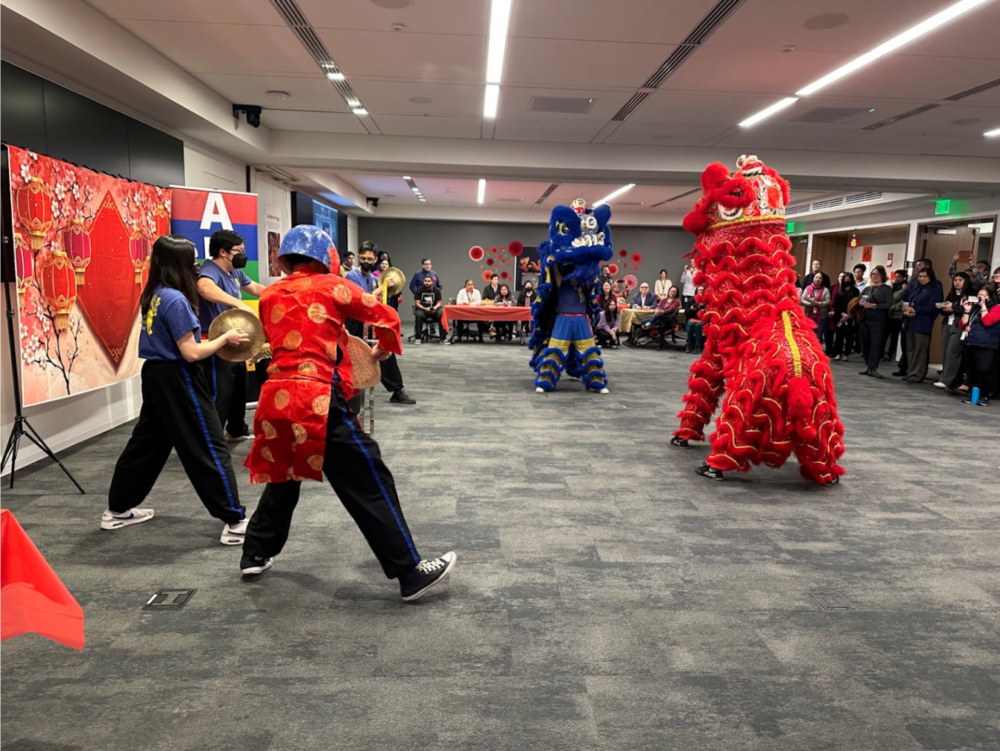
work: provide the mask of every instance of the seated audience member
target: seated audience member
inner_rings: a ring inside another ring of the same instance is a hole
[[[421,261],[421,269],[414,273],[409,284],[409,288],[411,292],[415,297],[421,295],[423,288],[423,279],[426,277],[431,277],[433,281],[433,286],[439,290],[442,288],[440,280],[437,274],[432,270],[431,259],[424,257]]]
[[[964,338],[966,365],[969,375],[970,394],[963,402],[986,407],[988,403],[988,395],[995,392],[997,385],[991,381],[994,375],[992,365],[998,354],[997,350],[1000,345],[1000,300],[995,283],[985,285],[979,290],[977,302],[973,302],[968,296],[963,304],[964,313],[959,325],[963,332],[967,332]]]
[[[861,293],[868,285],[868,283],[865,279],[865,274],[867,271],[866,265],[859,263],[854,266],[853,271],[856,286]]]
[[[971,296],[974,288],[966,272],[958,272],[952,275],[952,288],[939,307],[942,318],[941,330],[942,338],[942,368],[939,380],[934,383],[935,387],[943,389],[954,389],[961,381],[964,359],[964,348],[961,339],[962,332],[959,327],[963,316],[963,303],[966,297]]]
[[[633,309],[648,310],[652,308],[655,303],[655,299],[650,292],[648,283],[642,282],[639,287],[639,290],[633,297],[630,304]]]
[[[640,344],[641,339],[649,340],[648,331],[660,331],[660,344],[662,344],[665,333],[672,332],[677,325],[677,313],[681,306],[679,290],[676,286],[672,286],[668,291],[667,295],[661,298],[654,309],[654,316],[640,323],[633,324],[629,337],[630,344]]]
[[[523,288],[518,297],[517,302],[517,306],[530,308],[536,297],[536,293],[534,287],[534,283],[532,279],[526,279],[523,283]],[[530,321],[522,321],[521,326],[522,332],[527,333],[530,328]]]
[[[942,286],[936,283],[933,268],[926,266],[917,275],[918,284],[909,294],[903,304],[903,313],[905,320],[908,366],[907,375],[902,379],[909,383],[920,383],[925,378],[929,362],[929,346],[933,325],[933,321],[937,314],[936,304],[943,301]]]
[[[612,295],[621,305],[625,300],[625,293],[623,285],[620,279],[617,279],[612,282]]]
[[[829,354],[836,361],[848,361],[849,355],[852,350],[856,331],[855,322],[849,309],[850,302],[860,296],[856,287],[853,275],[846,272],[842,272],[833,302],[833,320],[835,328],[833,347]]]
[[[704,347],[703,324],[701,320],[701,316],[706,306],[696,301],[698,296],[704,292],[704,286],[698,286],[695,291],[695,297],[693,297],[691,302],[685,309],[687,342],[686,343],[685,352],[690,353],[700,352]]]
[[[654,294],[658,302],[662,299],[666,297],[673,285],[665,269],[660,269],[659,276],[654,286]]]
[[[619,347],[618,334],[618,330],[620,323],[620,316],[618,310],[618,304],[616,300],[612,298],[606,304],[600,313],[598,325],[595,331],[597,339],[597,344],[604,346]]]
[[[476,289],[473,280],[466,280],[464,288],[460,290],[456,298],[456,305],[481,306],[482,298],[480,292]],[[456,321],[456,334],[451,338],[451,342],[465,333],[468,322],[464,321]],[[485,322],[477,322],[479,342],[483,343],[483,336],[488,326]]]
[[[498,307],[512,307],[514,304],[514,299],[507,284],[501,284],[494,300],[494,305]],[[499,342],[505,339],[508,341],[512,340],[513,334],[513,322],[503,322],[499,321],[494,324],[496,332],[496,341]]]
[[[907,290],[907,276],[904,270],[897,269],[893,274],[892,288],[893,294],[893,304],[890,310],[886,351],[883,357],[884,361],[891,362],[895,360],[900,338],[902,319],[902,302]]]
[[[976,263],[970,263],[968,268],[965,272],[969,279],[973,284],[977,288],[988,282],[988,272],[989,268],[987,262],[981,261]],[[953,279],[958,272],[957,266],[961,255],[957,252],[952,259],[948,271],[950,277]]]
[[[440,327],[440,340],[446,339],[444,329],[440,325],[442,313],[442,300],[440,288],[434,285],[434,278],[427,274],[422,281],[422,288],[415,298],[415,344],[420,344],[425,321],[429,322],[428,331],[430,336],[434,336],[434,322]]]
[[[481,296],[483,301],[489,300],[491,301],[495,299],[499,291],[499,276],[497,273],[493,273],[490,278],[490,282],[483,288]]]
[[[817,271],[813,276],[809,284],[801,292],[801,303],[806,317],[815,323],[817,337],[822,344],[825,337],[825,331],[829,324],[829,313],[831,302],[830,290],[824,284],[824,275]]]
[[[614,297],[613,291],[613,285],[611,281],[604,281],[601,286],[601,290],[598,295],[597,300],[597,304],[603,309],[606,305],[608,301]]]

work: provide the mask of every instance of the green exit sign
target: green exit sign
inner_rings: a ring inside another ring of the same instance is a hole
[[[791,221],[787,221],[789,222],[786,222],[786,233],[790,233],[794,232],[795,228],[795,222]]]
[[[947,214],[950,212],[951,207],[951,203],[950,199],[940,199],[936,201],[935,215]]]

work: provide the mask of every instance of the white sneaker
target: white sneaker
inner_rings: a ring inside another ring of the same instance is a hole
[[[941,389],[945,389],[947,386],[946,384],[940,381],[938,381],[933,384],[934,387]]]
[[[249,519],[245,519],[236,524],[225,524],[220,540],[223,545],[242,545],[244,541],[247,527]]]
[[[544,389],[540,387],[536,387],[535,391],[537,392],[535,393],[545,393],[545,391]]]
[[[608,394],[610,393],[609,389],[605,387],[606,388],[603,388],[597,393],[602,394]]]
[[[114,530],[127,526],[144,522],[153,518],[155,510],[136,507],[127,511],[119,513],[114,513],[108,510],[104,511],[102,515],[101,525],[101,529],[110,530]]]

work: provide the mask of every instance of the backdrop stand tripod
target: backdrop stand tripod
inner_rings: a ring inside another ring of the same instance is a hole
[[[15,313],[11,303],[10,282],[4,282],[8,339],[16,414],[14,423],[4,451],[0,470],[4,469],[9,459],[11,463],[10,488],[14,488],[14,478],[20,439],[25,436],[40,449],[61,468],[81,493],[85,494],[84,490],[69,471],[45,442],[23,414],[20,390],[19,373],[14,334],[14,325]]]

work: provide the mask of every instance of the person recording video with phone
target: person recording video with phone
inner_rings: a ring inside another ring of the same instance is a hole
[[[963,400],[967,404],[987,406],[989,394],[996,388],[996,384],[992,383],[992,366],[1000,341],[1000,303],[996,285],[991,283],[984,286],[979,290],[978,295],[966,297],[963,303],[964,313],[958,327],[963,331],[961,335],[965,348],[965,362],[969,374],[970,396]]]

